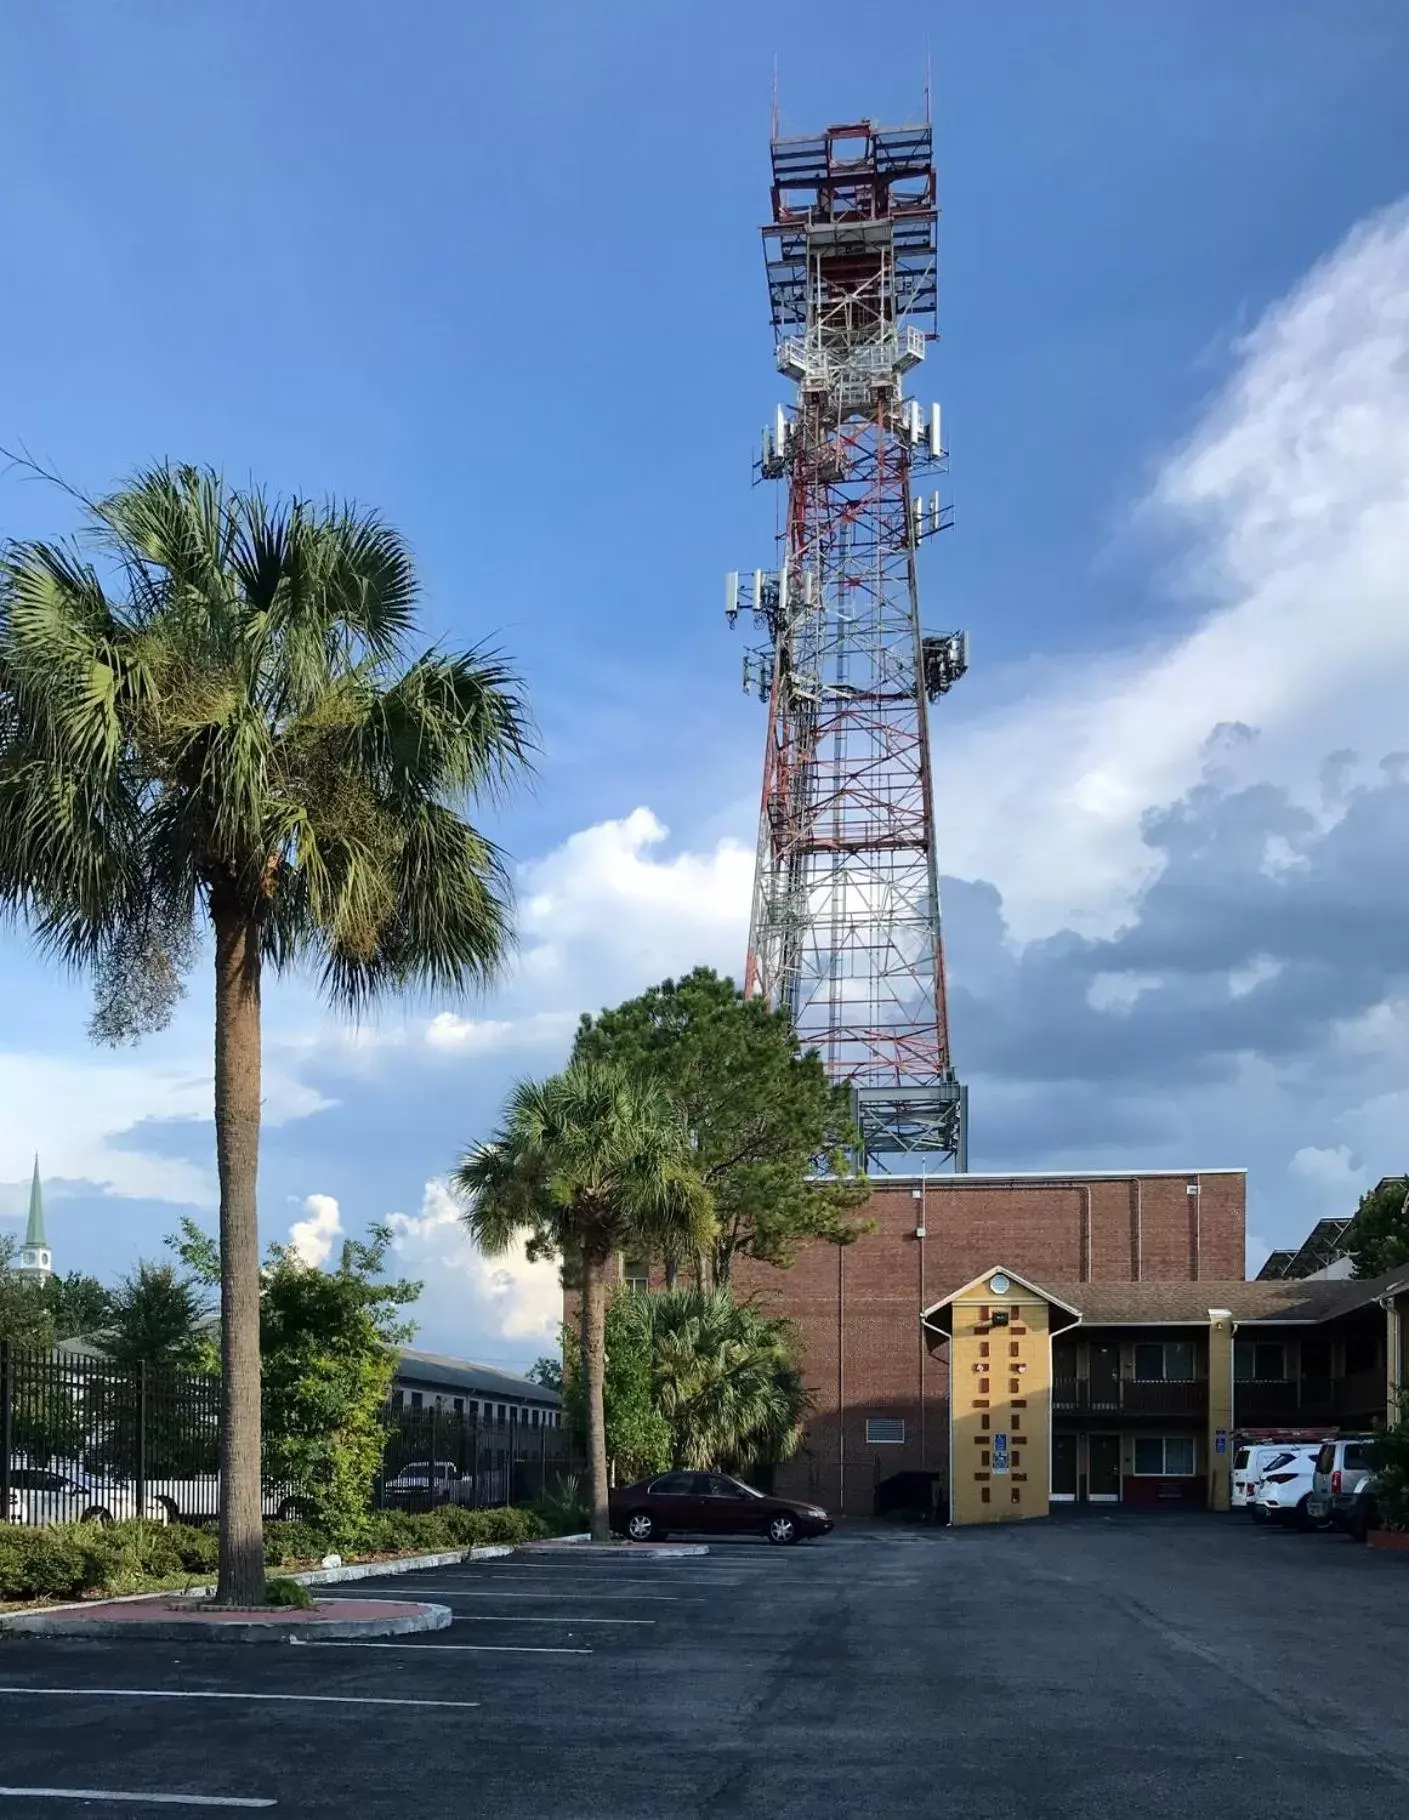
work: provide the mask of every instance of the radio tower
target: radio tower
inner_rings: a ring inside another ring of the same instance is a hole
[[[772,137],[772,221],[762,229],[778,368],[797,388],[764,435],[756,475],[785,484],[787,502],[775,568],[728,576],[726,614],[752,613],[766,640],[744,658],[744,686],[769,704],[745,991],[791,1009],[802,1044],[818,1049],[832,1078],[850,1083],[867,1166],[881,1172],[919,1155],[967,1168],[967,1103],[950,1058],[926,705],[948,691],[967,668],[966,633],[922,633],[915,562],[919,544],[949,523],[949,509],[918,486],[923,473],[947,466],[938,404],[923,412],[904,384],[936,336],[937,205],[930,124],[882,130],[865,121],[799,138]]]

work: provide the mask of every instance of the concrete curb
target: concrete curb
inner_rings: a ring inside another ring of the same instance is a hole
[[[419,1556],[399,1557],[384,1561],[355,1563],[335,1568],[323,1568],[285,1574],[276,1569],[270,1570],[271,1577],[289,1578],[305,1586],[333,1585],[386,1575],[396,1575],[462,1564],[467,1561],[500,1558],[514,1553],[513,1545],[478,1545],[467,1549]]]
[[[517,1557],[568,1555],[574,1558],[588,1554],[598,1560],[606,1559],[633,1561],[707,1556],[710,1552],[709,1546],[702,1544],[651,1544],[629,1543],[593,1544],[589,1540],[570,1537],[520,1544],[512,1552]]]
[[[106,1619],[92,1612],[87,1616],[71,1617],[50,1611],[9,1617],[0,1622],[8,1632],[54,1637],[109,1638],[125,1636],[134,1640],[191,1641],[198,1637],[222,1642],[291,1644],[306,1641],[310,1631],[317,1640],[351,1640],[404,1635],[446,1629],[452,1622],[452,1610],[444,1605],[425,1603],[413,1611],[390,1617],[321,1620],[293,1619],[280,1615],[252,1617],[246,1622],[214,1623],[193,1614],[188,1617],[174,1615],[148,1623]]]

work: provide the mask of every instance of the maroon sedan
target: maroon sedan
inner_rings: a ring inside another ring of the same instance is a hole
[[[825,1510],[813,1504],[765,1495],[731,1477],[712,1472],[674,1471],[611,1492],[610,1515],[612,1529],[639,1543],[658,1540],[670,1533],[749,1534],[765,1536],[774,1544],[792,1544],[805,1537],[822,1536],[834,1527]]]

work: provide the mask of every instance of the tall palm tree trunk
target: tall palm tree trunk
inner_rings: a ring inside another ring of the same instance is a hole
[[[603,1543],[610,1541],[604,1391],[606,1275],[608,1253],[585,1245],[583,1251],[582,1314],[583,1357],[586,1380],[586,1417],[592,1541]]]
[[[221,1476],[218,1603],[236,1606],[259,1605],[265,1596],[261,1479],[260,1269],[257,1206],[257,1176],[261,1099],[260,963],[257,931],[247,916],[215,899],[211,906],[216,939],[215,1039],[215,1125],[220,1194],[221,1334],[222,1365],[220,1458]]]

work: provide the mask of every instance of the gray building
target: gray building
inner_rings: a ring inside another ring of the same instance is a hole
[[[518,1374],[482,1364],[417,1349],[401,1349],[391,1389],[392,1409],[436,1409],[498,1427],[556,1428],[561,1426],[561,1395]]]

